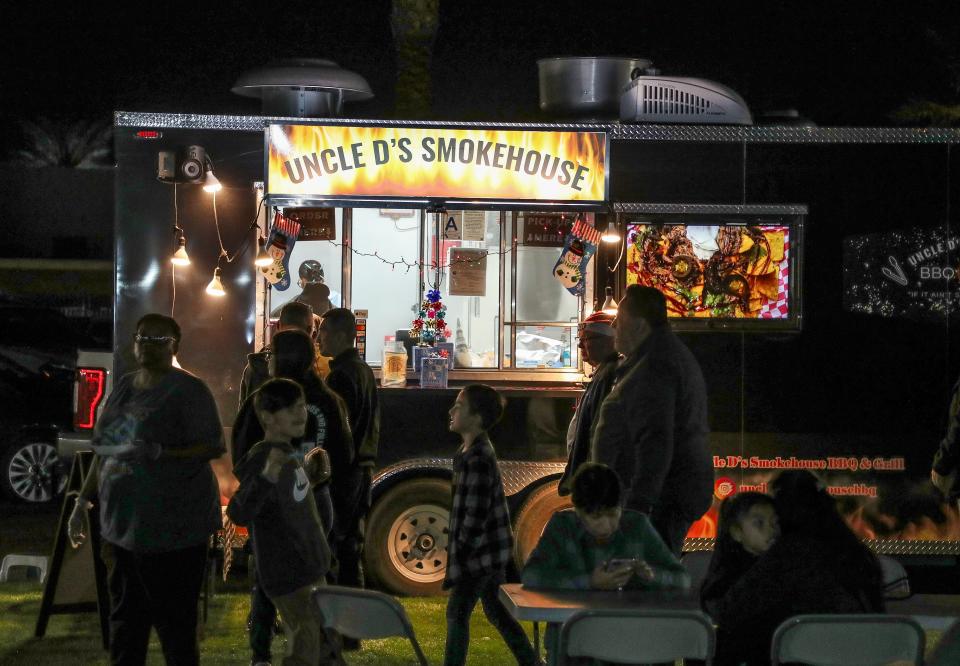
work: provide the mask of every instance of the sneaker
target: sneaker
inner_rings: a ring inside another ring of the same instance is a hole
[[[259,661],[253,662],[252,660],[251,665],[252,666],[272,666],[270,661]]]

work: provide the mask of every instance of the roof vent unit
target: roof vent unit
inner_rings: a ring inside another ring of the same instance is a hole
[[[753,125],[752,116],[743,98],[731,89],[718,83],[703,79],[653,75],[635,77],[624,91],[620,101],[620,120],[629,123],[673,123]]]
[[[336,117],[341,115],[344,102],[360,101],[372,98],[373,94],[368,83],[361,75],[341,68],[333,61],[311,58],[293,58],[275,62],[267,66],[254,69],[244,73],[233,86],[232,92],[241,96],[256,97],[262,99],[262,111],[264,115],[299,117]]]

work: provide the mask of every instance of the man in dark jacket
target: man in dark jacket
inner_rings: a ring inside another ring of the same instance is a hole
[[[339,566],[337,581],[340,585],[363,587],[363,577],[360,560],[363,546],[363,520],[370,507],[370,491],[379,440],[380,415],[379,411],[376,380],[369,366],[361,359],[355,345],[356,321],[352,312],[344,308],[336,308],[323,313],[318,338],[321,353],[332,358],[326,384],[344,400],[353,436],[354,460],[350,473],[341,479],[333,478],[331,488],[335,512],[334,547]]]
[[[589,461],[591,438],[598,417],[601,404],[611,390],[619,356],[614,347],[614,331],[612,324],[615,316],[604,312],[596,312],[586,318],[580,328],[578,345],[581,350],[583,360],[594,367],[594,372],[580,399],[568,433],[568,461],[563,475],[559,483],[558,493],[562,496],[568,496],[572,490],[572,478],[583,463]]]
[[[258,352],[249,354],[247,358],[247,364],[243,372],[239,393],[239,400],[238,409],[242,409],[247,397],[270,378],[269,365],[270,346],[268,344]],[[313,311],[308,304],[292,301],[285,304],[281,308],[277,325],[277,332],[288,330],[298,330],[302,331],[312,338],[314,324]]]
[[[951,501],[960,500],[960,484],[957,484],[957,471],[960,466],[960,425],[960,380],[954,386],[948,414],[948,423],[946,433],[940,444],[934,458],[931,473],[931,480],[935,487]]]
[[[603,403],[591,444],[592,459],[615,469],[623,480],[627,508],[649,514],[652,522],[671,551],[679,557],[688,528],[710,507],[713,489],[713,472],[708,440],[707,403],[705,383],[698,363],[689,350],[673,333],[668,324],[664,297],[657,289],[631,284],[620,303],[615,323],[615,346],[625,357],[615,372],[613,388]]]

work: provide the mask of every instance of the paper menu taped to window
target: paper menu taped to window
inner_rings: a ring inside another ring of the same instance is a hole
[[[463,211],[461,229],[462,235],[462,239],[468,241],[481,241],[485,240],[485,211]]]
[[[470,248],[455,247],[449,249],[450,288],[449,293],[453,296],[485,296],[486,292],[487,250]]]
[[[462,237],[462,231],[463,211],[448,211],[442,219],[442,235],[445,240],[460,240]]]

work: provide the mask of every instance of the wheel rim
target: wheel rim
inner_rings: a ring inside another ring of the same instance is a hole
[[[447,562],[447,553],[449,522],[449,510],[439,506],[425,504],[411,507],[399,515],[392,524],[387,543],[391,564],[403,577],[414,582],[424,584],[436,583],[444,578]]]
[[[57,453],[55,447],[46,443],[30,443],[17,450],[11,458],[7,470],[9,485],[17,496],[24,500],[32,502],[46,502],[53,498],[52,492],[53,474],[57,459]],[[58,485],[61,492],[65,486],[66,478],[60,476]]]

